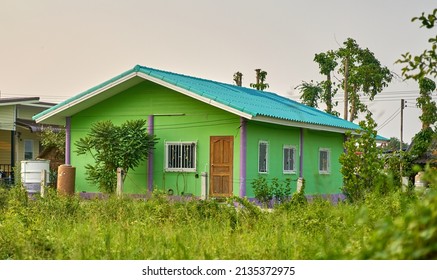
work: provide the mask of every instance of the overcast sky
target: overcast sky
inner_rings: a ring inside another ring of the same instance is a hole
[[[43,101],[56,103],[82,92],[131,68],[137,64],[183,74],[224,82],[232,83],[233,72],[239,71],[243,73],[243,86],[248,86],[255,78],[254,68],[260,68],[268,72],[267,81],[270,85],[269,91],[297,100],[300,95],[294,88],[303,81],[322,80],[317,64],[313,62],[314,54],[337,48],[349,37],[354,38],[362,48],[369,48],[384,65],[400,75],[401,66],[394,63],[405,51],[418,54],[429,47],[427,39],[435,34],[437,27],[430,31],[419,27],[419,22],[411,23],[411,18],[424,12],[428,13],[437,7],[435,0],[354,0],[306,1],[215,0],[156,1],[142,0],[76,0],[72,1],[50,0],[0,0],[0,89],[2,97],[40,96]],[[420,129],[419,110],[415,105],[415,98],[419,95],[416,82],[397,79],[373,102],[368,104],[381,128],[377,132],[386,137],[400,137],[400,98],[406,98],[408,106],[404,112],[404,140],[409,143],[411,138]]]

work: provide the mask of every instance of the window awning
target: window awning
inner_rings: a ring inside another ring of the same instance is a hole
[[[34,121],[30,120],[16,118],[16,125],[19,126],[27,128],[33,133],[40,132],[44,129],[48,129],[47,128],[53,131],[54,132],[59,132],[64,129],[60,126],[56,125],[38,124]]]

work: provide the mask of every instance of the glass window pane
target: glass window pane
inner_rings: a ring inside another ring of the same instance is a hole
[[[295,148],[293,147],[284,147],[283,152],[283,171],[295,171]]]
[[[267,172],[267,143],[261,143],[263,142],[259,143],[259,172]]]
[[[31,140],[24,140],[24,158],[25,160],[29,160],[33,159],[33,141]]]
[[[329,151],[327,150],[320,150],[319,155],[319,171],[326,172],[330,171],[329,170],[328,165],[329,167]]]

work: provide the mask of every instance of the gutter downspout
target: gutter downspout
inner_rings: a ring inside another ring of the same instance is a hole
[[[17,131],[11,130],[10,137],[11,149],[10,156],[10,160],[11,170],[10,170],[12,173],[14,166],[15,168],[15,147],[16,143],[15,138],[15,132]]]
[[[302,178],[303,178],[303,170],[304,152],[304,129],[302,128],[300,128],[300,144],[299,142],[300,150],[299,168],[299,177]]]
[[[69,116],[70,117],[66,117],[66,121],[65,146],[65,164],[70,165],[71,163],[71,123],[71,117]]]
[[[18,151],[19,150],[17,146],[16,146],[18,141],[16,141],[17,129],[16,123],[17,119],[17,105],[14,106],[13,119],[13,127],[11,131],[10,137],[11,149],[10,159],[11,163],[11,168],[10,172],[14,173],[13,172],[13,168],[15,167],[15,161],[19,158]],[[13,177],[11,173],[11,178],[15,177],[15,173]],[[17,152],[17,155],[14,154]]]
[[[246,170],[247,162],[246,164],[247,159],[246,154],[247,156],[247,121],[244,117],[240,117],[240,187],[239,196],[241,197],[245,197],[246,195]]]
[[[147,182],[148,192],[150,192],[150,194],[153,190],[153,159],[154,157],[153,150],[152,148],[149,152],[148,159],[147,178]],[[154,115],[149,115],[148,118],[148,126],[147,131],[149,135],[154,135]]]

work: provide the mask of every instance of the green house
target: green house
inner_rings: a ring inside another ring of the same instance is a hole
[[[156,188],[177,195],[187,195],[217,197],[238,196],[254,197],[251,181],[262,176],[268,178],[291,179],[295,189],[299,178],[305,178],[306,194],[320,194],[341,195],[342,177],[340,170],[339,156],[343,151],[344,132],[359,129],[358,125],[270,92],[261,91],[140,66],[136,67],[52,107],[34,116],[35,122],[66,125],[66,163],[76,167],[75,192],[99,193],[98,187],[86,181],[85,165],[92,162],[92,158],[84,155],[78,156],[75,151],[75,142],[86,135],[94,122],[111,119],[116,125],[132,119],[146,119],[149,133],[155,134],[159,141],[148,160],[129,173],[124,186],[125,193],[144,194]]]

